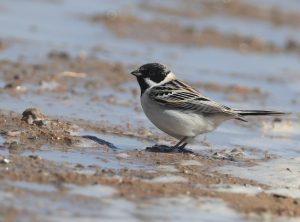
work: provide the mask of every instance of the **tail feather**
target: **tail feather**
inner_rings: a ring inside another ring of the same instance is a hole
[[[273,111],[257,110],[234,110],[239,114],[237,115],[244,116],[248,116],[255,115],[253,116],[268,115],[280,115],[289,114],[284,112]]]

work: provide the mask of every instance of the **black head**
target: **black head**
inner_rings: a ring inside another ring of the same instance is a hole
[[[143,93],[147,88],[161,84],[166,78],[169,74],[172,74],[170,70],[164,65],[159,63],[149,63],[143,65],[139,68],[130,73],[135,76],[137,76],[136,77],[141,88],[141,92],[143,95]]]

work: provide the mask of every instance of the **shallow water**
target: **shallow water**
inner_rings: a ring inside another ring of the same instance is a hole
[[[17,187],[21,189],[30,190],[37,192],[55,192],[57,190],[54,186],[47,184],[42,184],[34,183],[23,181],[12,182],[12,186]]]
[[[277,7],[284,9],[284,10],[297,12],[300,8],[300,5],[298,1],[293,1],[295,0],[289,1],[271,0],[266,0],[262,2],[258,0],[245,0],[248,1],[250,3],[254,4],[259,3],[264,7],[266,8]]]
[[[36,213],[36,217],[41,218],[47,216],[47,221],[90,221],[108,218],[111,220],[118,220],[122,218],[123,221],[138,221],[142,220],[159,221],[163,220],[182,221],[192,220],[219,221],[230,221],[242,218],[237,213],[229,208],[224,202],[220,200],[204,198],[197,200],[190,197],[170,198],[161,198],[151,199],[136,203],[123,199],[113,198],[114,189],[100,185],[85,187],[79,187],[72,185],[65,184],[64,187],[68,190],[62,193],[55,191],[59,196],[52,195],[50,199],[40,193],[40,196],[33,196],[35,192],[49,192],[49,186],[45,187],[44,185],[22,182],[9,184],[12,186],[27,190],[31,190],[31,192],[21,196],[16,200],[13,193],[0,191],[0,198],[4,200],[3,205],[8,207],[12,204],[19,209],[21,209]],[[79,200],[73,202],[78,195],[86,197],[86,201]],[[1,187],[7,190],[7,184]],[[216,212],[214,207],[218,207],[218,211]],[[164,208],[164,211],[159,210]],[[117,210],[118,214],[115,213]]]
[[[82,165],[85,169],[78,169],[78,173],[89,174],[95,174],[95,169],[87,167],[99,167],[102,169],[107,169],[120,170],[125,168],[135,170],[153,170],[157,168],[149,163],[145,163],[125,153],[128,150],[143,150],[148,142],[141,142],[140,140],[133,138],[107,134],[98,134],[90,131],[83,134],[86,135],[93,136],[104,141],[113,141],[116,148],[108,147],[104,147],[91,139],[82,139],[74,149],[66,149],[53,146],[45,145],[38,149],[30,150],[22,150],[18,151],[18,155],[29,157],[30,156],[37,156],[43,159],[67,164],[70,166]],[[9,158],[11,151],[4,146],[0,151],[0,155]],[[11,138],[5,138],[0,135],[0,145],[1,145],[8,141],[12,142]],[[14,141],[19,143],[17,137]]]
[[[218,169],[222,172],[227,173],[243,178],[252,179],[262,183],[270,186],[275,189],[280,188],[284,188],[299,189],[300,183],[300,167],[299,156],[294,158],[282,158],[271,161],[262,162],[258,162],[258,165],[250,167],[240,167],[236,165],[228,166]],[[293,192],[293,190],[290,191]]]
[[[111,169],[118,170],[126,168],[136,170],[150,170],[154,168],[154,166],[145,164],[145,163],[129,158],[124,158],[121,162],[117,152],[102,152],[101,150],[96,152],[89,152],[88,150],[76,151],[69,151],[65,152],[51,149],[52,150],[48,150],[44,150],[31,152],[32,151],[27,151],[23,153],[24,156],[37,155],[46,160],[51,160],[60,163],[67,163],[71,165],[75,166],[79,164],[85,167],[92,166],[98,166],[103,169]]]

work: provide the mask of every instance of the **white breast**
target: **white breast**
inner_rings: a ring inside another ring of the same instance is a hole
[[[182,112],[178,110],[174,110],[166,108],[150,99],[147,90],[141,98],[141,102],[144,112],[151,122],[157,127],[161,130],[170,135],[178,139],[182,139],[184,137],[194,137],[200,134],[212,131],[216,128],[214,121],[207,117],[204,118],[203,115],[195,113],[189,112]]]

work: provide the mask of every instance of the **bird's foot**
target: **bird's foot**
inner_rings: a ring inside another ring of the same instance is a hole
[[[183,147],[176,147],[172,146],[160,145],[157,144],[151,147],[146,147],[146,151],[151,152],[169,153],[188,153],[193,154],[194,152],[190,150],[186,149]]]
[[[155,145],[150,147],[146,147],[146,151],[151,152],[169,153],[173,152],[173,147],[168,146],[164,145],[160,145],[156,144]]]
[[[183,147],[173,147],[173,150],[176,150],[177,149],[179,153],[188,153],[193,154],[195,153],[191,150],[187,149]]]

